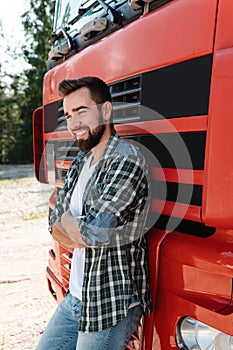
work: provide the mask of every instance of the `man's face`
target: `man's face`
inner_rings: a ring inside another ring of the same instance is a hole
[[[90,150],[98,144],[105,130],[104,120],[103,119],[102,114],[97,107],[96,103],[91,99],[89,91],[86,87],[83,87],[76,91],[75,91],[64,98],[63,102],[65,117],[66,117],[68,130],[72,133],[77,141],[80,150],[85,152]]]

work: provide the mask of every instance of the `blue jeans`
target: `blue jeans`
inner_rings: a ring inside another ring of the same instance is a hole
[[[129,341],[131,336],[137,328],[137,326],[143,313],[142,305],[138,305],[129,309],[127,316],[124,320],[112,327],[99,332],[94,332],[86,333],[78,331],[80,314],[81,312],[82,302],[68,293],[58,307],[49,322],[35,350],[114,350],[124,350]]]

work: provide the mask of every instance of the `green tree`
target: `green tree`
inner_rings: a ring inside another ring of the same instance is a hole
[[[11,81],[11,77],[8,73],[4,71],[0,63],[0,163],[7,163],[11,162],[11,155],[9,154],[15,155],[14,150],[17,146],[17,139],[21,134],[21,130],[22,124],[20,119],[19,106],[21,90],[18,90],[18,76],[14,77],[9,87],[7,80]],[[4,47],[3,48],[4,36],[2,30],[1,22],[0,27],[1,49],[3,53],[9,49]]]
[[[41,105],[42,101],[43,77],[46,71],[49,46],[49,41],[52,30],[52,22],[55,4],[55,0],[30,0],[30,9],[23,14],[22,18],[25,34],[25,43],[22,48],[22,54],[25,60],[29,64],[29,68],[24,70],[22,74],[12,76],[8,76],[11,82],[7,84],[3,78],[7,76],[7,72],[3,72],[0,65],[0,163],[28,163],[33,161],[32,142],[32,115],[34,110]],[[16,61],[19,54],[11,51],[10,54],[13,55]],[[3,37],[0,22],[0,39]]]
[[[32,115],[34,110],[42,104],[43,77],[46,71],[48,53],[50,48],[49,45],[49,40],[51,36],[52,28],[52,22],[54,11],[55,1],[43,0],[30,0],[30,9],[22,15],[22,21],[24,28],[26,41],[23,47],[23,52],[25,60],[30,66],[30,68],[24,71],[25,79],[24,94],[24,98],[21,105],[21,118],[24,122],[24,130],[23,139],[24,141],[21,145],[21,151],[25,158],[25,161],[32,162]]]
[[[1,84],[0,89],[0,147],[1,151],[0,158],[0,163],[18,163],[20,159],[20,155],[18,152],[18,145],[19,141],[22,137],[23,133],[23,122],[20,117],[20,111],[19,107],[20,101],[20,91],[11,90],[7,93],[4,91],[8,91],[8,87]],[[16,75],[11,85],[15,85],[18,78]]]

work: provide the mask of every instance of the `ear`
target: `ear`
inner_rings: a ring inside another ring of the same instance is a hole
[[[103,118],[105,122],[109,121],[112,113],[112,105],[110,101],[107,101],[103,103],[101,108],[102,110],[102,112]]]

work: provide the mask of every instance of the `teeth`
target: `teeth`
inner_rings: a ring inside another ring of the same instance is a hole
[[[74,133],[76,136],[77,137],[79,137],[83,135],[87,132],[87,128],[83,128],[81,129],[75,130]]]

